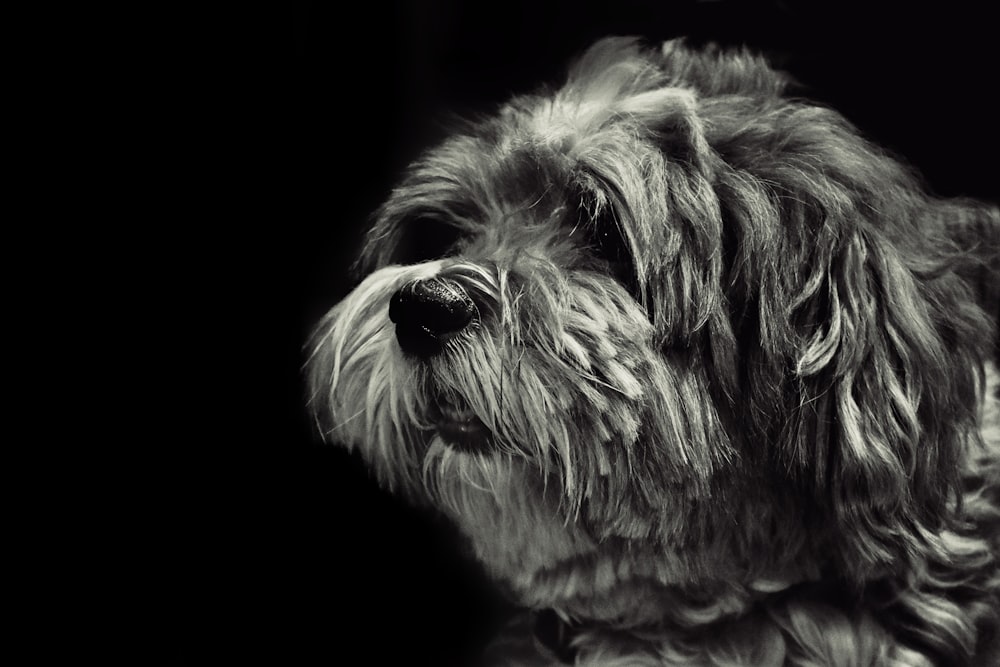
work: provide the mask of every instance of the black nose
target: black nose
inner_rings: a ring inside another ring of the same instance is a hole
[[[444,342],[465,328],[472,320],[475,310],[475,305],[462,287],[452,281],[440,277],[409,282],[399,289],[391,298],[389,308],[389,319],[396,324],[397,340],[404,351],[426,358],[439,352]]]

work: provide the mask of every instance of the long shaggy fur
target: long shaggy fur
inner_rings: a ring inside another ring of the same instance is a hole
[[[867,141],[837,112],[786,95],[789,81],[750,53],[690,49],[678,41],[651,50],[625,38],[599,41],[576,63],[562,88],[514,99],[491,118],[472,123],[418,161],[378,213],[357,265],[360,285],[322,320],[309,347],[311,409],[325,437],[359,449],[385,487],[447,513],[467,536],[471,550],[503,589],[528,610],[554,610],[571,630],[570,647],[578,665],[774,665],[990,664],[998,619],[1000,442],[994,357],[1000,218],[995,206],[932,197],[904,165]],[[387,314],[392,294],[413,280],[432,280],[468,296],[477,309],[473,322],[428,360],[402,352]],[[490,435],[476,451],[451,447],[436,430],[440,405],[476,414]],[[550,664],[556,660],[526,641],[519,649],[501,641],[510,664]]]

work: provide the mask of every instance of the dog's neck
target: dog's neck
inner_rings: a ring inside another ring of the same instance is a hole
[[[570,618],[629,628],[663,624],[694,626],[743,613],[755,600],[800,582],[818,579],[819,569],[810,546],[799,539],[781,542],[778,536],[801,535],[806,531],[789,529],[788,515],[761,522],[765,507],[781,506],[768,497],[759,496],[759,502],[746,502],[752,495],[743,493],[744,503],[728,507],[695,507],[689,510],[715,517],[714,523],[703,522],[700,536],[675,536],[674,545],[658,544],[646,536],[636,539],[617,536],[596,536],[583,520],[569,521],[560,515],[555,484],[524,483],[532,478],[526,468],[511,476],[517,483],[495,485],[488,491],[463,493],[460,505],[452,508],[452,517],[468,537],[477,558],[518,604],[535,609],[554,609]],[[741,526],[765,526],[771,523],[773,532],[746,535]],[[746,553],[760,555],[749,562]]]

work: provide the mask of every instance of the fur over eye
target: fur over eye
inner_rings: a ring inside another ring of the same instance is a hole
[[[592,232],[592,245],[598,257],[606,262],[612,275],[634,295],[637,287],[635,273],[635,269],[627,239],[617,223],[611,215],[609,220],[601,220],[598,225]]]

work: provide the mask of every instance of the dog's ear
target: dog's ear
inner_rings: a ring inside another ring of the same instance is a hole
[[[956,489],[960,449],[972,434],[977,393],[977,358],[971,321],[963,322],[963,302],[945,277],[926,284],[907,267],[898,247],[873,229],[858,228],[849,234],[838,248],[816,263],[794,296],[770,295],[772,315],[782,309],[790,342],[796,340],[783,407],[790,416],[778,438],[784,465],[811,480],[819,506],[832,517],[845,568],[857,574],[924,552],[926,536],[936,533],[946,519],[946,508]]]
[[[858,581],[935,549],[933,536],[947,521],[957,490],[960,450],[974,437],[984,347],[990,342],[989,325],[957,268],[966,256],[949,236],[954,207],[926,195],[907,171],[858,137],[842,119],[828,111],[799,106],[756,121],[758,134],[771,142],[772,154],[761,160],[759,148],[746,139],[739,149],[719,143],[728,163],[719,180],[729,246],[726,302],[733,304],[733,328],[741,344],[739,384],[746,428],[755,442],[768,445],[775,474],[811,492],[813,508],[831,530],[825,536],[844,576]],[[756,152],[752,164],[745,152]]]

